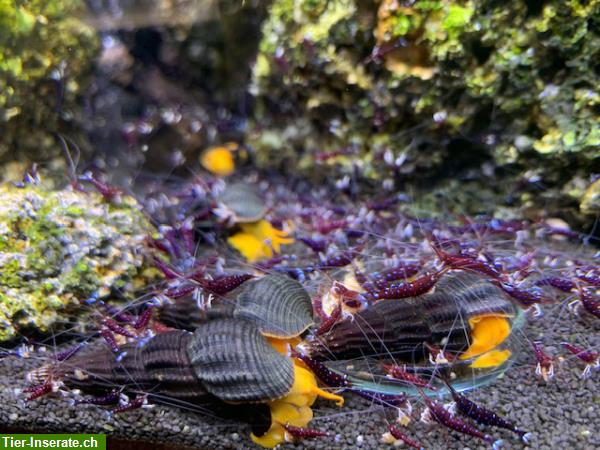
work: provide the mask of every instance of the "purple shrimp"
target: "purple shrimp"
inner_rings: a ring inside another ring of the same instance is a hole
[[[144,406],[147,402],[147,398],[145,395],[141,395],[126,403],[111,410],[111,414],[117,414],[133,410],[138,409]]]
[[[102,396],[83,399],[76,401],[76,404],[89,404],[93,405],[100,406],[114,405],[118,403],[120,399],[120,392],[117,390],[112,390],[106,394]]]
[[[323,239],[315,239],[304,237],[299,237],[298,240],[299,241],[303,243],[316,253],[320,253],[325,251],[327,247],[327,241]]]
[[[300,353],[294,350],[292,356],[302,361],[313,373],[321,382],[330,387],[337,388],[349,388],[351,384],[346,375],[341,375],[329,369],[322,363],[306,355]]]
[[[61,362],[67,360],[74,355],[86,345],[86,342],[82,342],[70,348],[58,353],[54,354],[53,359],[56,361]]]
[[[421,394],[427,406],[426,410],[422,416],[422,420],[426,422],[434,421],[452,430],[478,438],[492,445],[495,450],[499,448],[502,444],[502,440],[495,440],[492,436],[485,434],[470,424],[452,416],[452,414],[440,404],[429,399],[421,390]]]
[[[572,291],[576,286],[574,282],[568,279],[559,277],[546,277],[535,282],[536,286],[550,286],[557,289],[567,293]]]
[[[417,263],[400,263],[394,267],[381,272],[373,277],[373,284],[379,289],[387,288],[391,282],[399,280],[406,280],[416,275],[421,269],[421,265]]]
[[[144,311],[136,320],[133,325],[134,330],[141,330],[147,327],[151,319],[153,314],[154,308],[151,304]]]
[[[516,300],[522,307],[527,308],[542,303],[549,303],[549,300],[540,292],[536,290],[525,290],[517,287],[512,284],[507,283],[496,280],[492,280],[492,283],[496,284],[499,287],[510,296]]]
[[[530,438],[530,434],[523,430],[517,428],[515,424],[501,417],[494,412],[475,403],[468,399],[463,395],[456,391],[450,383],[446,382],[447,385],[456,404],[458,411],[480,424],[494,426],[507,429],[514,432],[520,436],[526,444]]]
[[[600,318],[600,301],[592,296],[592,294],[588,291],[580,288],[580,292],[579,301],[580,303],[586,311],[598,318]]]
[[[114,320],[110,318],[105,318],[103,321],[104,326],[114,333],[127,337],[132,338],[136,337],[135,336],[135,334],[131,332],[122,326],[120,325]]]
[[[214,294],[219,295],[224,295],[238,287],[248,280],[255,277],[250,274],[234,274],[232,275],[223,275],[212,280],[204,278],[196,280],[201,287]]]

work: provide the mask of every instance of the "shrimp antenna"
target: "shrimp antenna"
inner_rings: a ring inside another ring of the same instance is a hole
[[[73,142],[73,140],[67,137],[60,133],[56,132],[54,134],[60,142],[62,149],[64,155],[69,167],[69,174],[72,181],[77,181],[76,170],[80,160],[81,152],[77,144]],[[76,153],[76,158],[73,160],[70,149],[71,145],[73,147]]]

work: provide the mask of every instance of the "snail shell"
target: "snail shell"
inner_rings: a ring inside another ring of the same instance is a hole
[[[217,311],[222,315],[241,318],[256,324],[263,335],[279,338],[297,337],[314,324],[311,298],[299,282],[281,274],[271,274],[263,277],[247,281],[241,286],[221,298],[216,299],[213,304],[213,311]],[[160,320],[167,325],[181,329],[194,330],[207,320],[204,312],[199,309],[195,300],[190,295],[178,299],[172,303],[163,306],[159,313]]]
[[[302,285],[297,281],[281,274],[271,274],[258,279],[248,281],[234,292],[235,298],[234,316],[253,322],[265,336],[280,338],[287,338],[299,336],[313,324],[312,302],[310,297]]]
[[[279,398],[287,394],[290,390],[294,380],[293,364],[291,359],[277,352],[267,341],[252,322],[229,317],[218,317],[208,321],[196,330],[187,347],[187,352],[196,375],[208,392],[226,402],[263,402]]]
[[[469,318],[486,315],[497,315],[514,316],[516,311],[514,304],[500,288],[493,284],[486,278],[478,274],[470,272],[459,271],[449,273],[439,281],[434,291],[422,296],[431,330],[435,333],[446,333],[454,327],[469,329],[468,322]]]
[[[194,403],[204,402],[208,396],[214,396],[221,400],[232,402],[263,402],[283,396],[290,390],[294,379],[292,359],[278,353],[259,332],[255,325],[245,320],[220,316],[212,312],[194,334],[184,331],[173,331],[156,335],[143,344],[134,342],[122,346],[118,356],[104,346],[94,346],[84,353],[78,354],[53,369],[52,378],[62,378],[66,385],[87,392],[101,392],[117,387],[129,392],[146,393],[158,402],[165,398]]]
[[[62,375],[63,381],[67,386],[91,393],[96,393],[116,388],[131,392],[148,392],[151,397],[156,395],[155,402],[167,397],[189,402],[199,401],[207,396],[207,392],[195,375],[185,349],[193,335],[183,331],[173,331],[159,334],[149,340],[142,346],[139,341],[123,345],[118,356],[105,346],[94,345],[57,366],[54,376]]]
[[[92,345],[60,364],[47,365],[33,371],[27,376],[30,380],[40,383],[47,379],[61,379],[66,386],[79,389],[87,394],[102,395],[111,390],[118,389],[124,393],[136,395],[140,394],[147,395],[152,402],[183,406],[187,409],[196,409],[200,412],[204,412],[208,409],[212,413],[224,418],[241,420],[249,424],[257,436],[263,435],[271,426],[271,414],[267,404],[251,405],[234,405],[223,402],[209,393],[197,376],[186,351],[194,336],[190,333],[183,331],[172,331],[154,336],[143,345],[138,342],[122,345],[120,354],[116,355],[104,345]]]
[[[158,312],[158,319],[166,326],[182,330],[194,331],[203,323],[206,321],[206,315],[199,307],[197,302],[191,294],[165,304],[161,306]]]
[[[388,357],[392,355],[397,359],[409,362],[421,361],[426,357],[425,342],[441,346],[450,351],[463,351],[469,346],[470,327],[468,323],[469,318],[486,314],[515,315],[515,309],[512,303],[500,289],[479,275],[465,272],[451,272],[439,281],[434,291],[420,296],[403,299],[378,301],[364,310],[337,324],[327,333],[305,344],[305,348],[312,357],[323,359],[345,359],[366,356]]]
[[[235,222],[241,223],[258,221],[266,214],[267,208],[261,197],[253,187],[245,183],[235,183],[227,184],[223,192],[218,196],[218,201],[223,204],[234,214]]]

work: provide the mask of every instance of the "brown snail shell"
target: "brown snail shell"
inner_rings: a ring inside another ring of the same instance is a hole
[[[347,359],[366,356],[391,357],[408,362],[422,361],[426,357],[425,342],[440,346],[449,351],[463,351],[469,346],[470,327],[468,323],[469,318],[486,314],[515,315],[515,309],[513,304],[500,289],[484,278],[476,274],[463,272],[451,272],[439,281],[434,291],[417,297],[378,301],[352,317],[336,324],[329,332],[311,341],[305,343],[305,348],[312,357],[324,359]]]
[[[263,277],[247,281],[241,286],[224,296],[213,301],[212,310],[222,315],[241,318],[254,323],[260,330],[263,335],[279,338],[289,338],[298,336],[314,324],[311,298],[299,282],[281,274],[271,274]],[[193,297],[189,295],[178,299],[171,303],[165,305],[160,309],[159,318],[166,325],[180,329],[194,330],[207,320],[206,315],[198,306]]]
[[[184,331],[173,331],[156,335],[145,343],[134,342],[123,345],[118,357],[106,345],[94,345],[58,365],[53,374],[55,378],[62,377],[65,385],[90,393],[99,393],[116,388],[131,392],[145,392],[157,402],[164,398],[174,399],[190,402],[197,402],[206,398],[208,393],[196,376],[185,350],[193,335]]]
[[[468,322],[469,318],[485,315],[499,315],[514,316],[516,312],[514,304],[500,288],[490,282],[488,278],[472,272],[457,271],[449,273],[439,281],[433,291],[423,296],[430,326],[434,333],[447,333],[452,327],[456,327],[469,329]]]
[[[187,347],[187,352],[196,375],[209,392],[223,401],[232,402],[263,402],[279,398],[287,394],[290,390],[294,380],[294,373],[292,360],[276,351],[259,331],[253,323],[245,320],[228,317],[212,318],[196,330]]]
[[[115,354],[105,345],[99,342],[86,348],[67,360],[56,364],[44,366],[31,372],[27,378],[36,383],[42,383],[48,379],[61,379],[67,387],[79,389],[87,394],[102,395],[114,389],[130,395],[146,395],[151,402],[182,406],[188,409],[197,409],[200,413],[208,410],[212,413],[224,418],[241,420],[249,424],[257,436],[264,434],[271,426],[271,413],[267,404],[234,405],[223,402],[208,392],[197,377],[187,353],[187,348],[192,338],[192,334],[184,331],[174,331],[158,334],[150,339],[144,344],[138,341],[123,345],[119,354]]]
[[[200,325],[206,321],[206,314],[200,308],[193,295],[190,294],[174,300],[161,306],[158,312],[158,320],[165,325],[176,329],[192,331],[196,330]]]
[[[297,337],[314,324],[311,298],[299,282],[286,276],[278,274],[270,274],[258,279],[248,281],[232,293],[235,297],[235,306],[232,315],[255,323],[263,334],[270,337],[283,338]]]
[[[234,221],[240,223],[251,222],[255,222],[261,219],[266,213],[267,207],[258,193],[252,186],[245,183],[238,182],[236,183],[227,184],[224,190],[218,197],[218,201],[226,206],[234,215]]]

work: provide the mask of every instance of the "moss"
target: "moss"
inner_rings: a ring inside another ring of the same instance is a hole
[[[118,205],[109,205],[96,193],[82,193],[69,190],[49,191],[33,186],[22,188],[5,185],[0,188],[0,241],[3,245],[0,266],[0,341],[14,338],[18,332],[26,334],[34,330],[44,333],[56,328],[67,319],[75,317],[83,312],[81,301],[93,294],[108,295],[113,287],[118,287],[123,294],[133,294],[139,286],[154,279],[155,275],[147,266],[143,250],[143,242],[151,227],[133,200],[127,197]]]
[[[537,169],[543,185],[551,187],[555,199],[544,203],[551,213],[575,220],[582,220],[574,197],[562,193],[565,185],[600,170],[600,99],[594,87],[600,85],[600,35],[594,31],[600,24],[600,0],[545,1],[539,8],[528,9],[527,2],[486,0],[401,2],[393,1],[330,0],[326,7],[314,8],[306,0],[275,0],[265,27],[252,83],[257,101],[256,118],[249,128],[249,143],[255,150],[257,163],[322,179],[338,179],[348,175],[409,186],[416,192],[436,186],[453,193],[452,180],[467,178],[489,192],[489,175],[498,176],[504,189],[485,197],[509,205],[535,204],[551,191],[526,188],[523,192],[512,192],[532,167]],[[468,209],[483,209],[486,205],[473,205]]]

